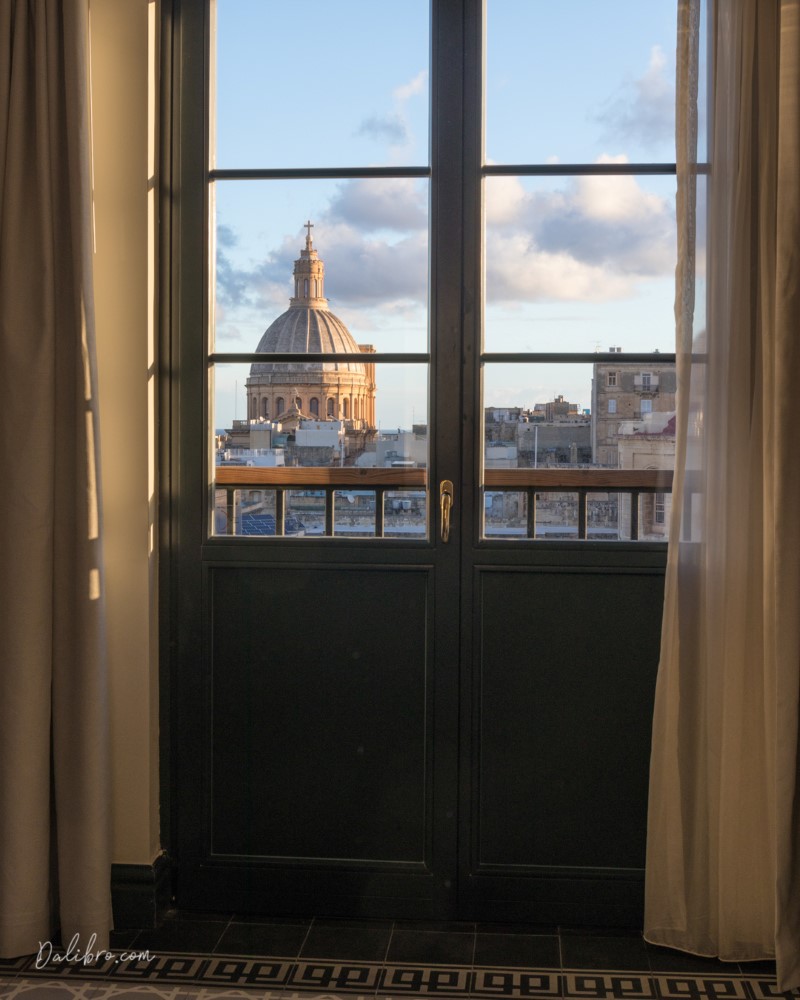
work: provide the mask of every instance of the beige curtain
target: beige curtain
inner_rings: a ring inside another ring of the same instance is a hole
[[[65,941],[78,933],[84,948],[95,933],[98,948],[107,944],[110,921],[110,864],[107,702],[104,655],[93,344],[88,83],[88,0],[0,0],[0,445],[3,482],[0,524],[0,956],[33,953],[60,930]]]
[[[651,942],[729,961],[777,957],[780,988],[800,987],[800,786],[798,782],[798,712],[800,705],[800,452],[797,445],[797,401],[800,382],[800,0],[719,0],[710,8],[709,176],[696,169],[696,111],[699,0],[681,0],[678,51],[679,261],[676,305],[679,386],[678,447],[661,653],[654,721],[648,837],[645,936]],[[708,254],[703,235],[707,220]]]

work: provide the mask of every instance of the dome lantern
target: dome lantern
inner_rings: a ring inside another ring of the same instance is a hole
[[[300,251],[300,257],[294,262],[294,295],[290,300],[290,308],[305,308],[312,307],[319,308],[328,304],[324,296],[324,263],[319,259],[318,252],[314,249],[311,234],[312,224],[309,219],[305,225],[307,232],[305,240],[305,248]]]

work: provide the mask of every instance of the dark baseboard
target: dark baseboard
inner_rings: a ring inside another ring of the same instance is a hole
[[[135,928],[148,929],[157,927],[166,911],[170,908],[172,897],[172,866],[166,854],[162,854],[150,865],[113,864],[111,882],[114,928],[118,930]]]

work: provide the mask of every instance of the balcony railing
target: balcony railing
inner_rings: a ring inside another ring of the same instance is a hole
[[[243,489],[267,489],[275,491],[275,536],[285,536],[286,516],[286,495],[288,491],[307,490],[321,491],[324,495],[324,536],[334,535],[335,514],[334,493],[343,490],[369,490],[375,493],[374,536],[380,538],[385,537],[384,498],[387,491],[425,489],[427,482],[427,469],[421,468],[290,467],[260,467],[218,466],[215,470],[215,487],[226,491],[227,534],[235,534],[235,491]]]
[[[369,491],[374,493],[374,537],[385,538],[384,500],[386,492],[424,490],[428,482],[427,470],[422,468],[283,467],[216,466],[214,488],[225,491],[226,533],[235,534],[235,493],[239,490],[267,489],[275,493],[275,536],[286,535],[286,496],[288,492],[306,490],[322,493],[324,497],[324,536],[333,536],[335,524],[335,495],[337,491]],[[634,470],[558,468],[488,469],[484,474],[484,488],[491,491],[524,494],[527,499],[527,522],[524,538],[536,539],[536,497],[543,494],[569,493],[577,495],[577,539],[586,539],[588,523],[587,511],[589,495],[599,493],[613,493],[630,497],[630,540],[639,540],[641,523],[639,501],[642,495],[671,493],[673,474],[671,470]]]
[[[577,494],[577,538],[584,541],[587,537],[588,520],[587,511],[589,494],[598,493],[615,493],[630,496],[630,540],[640,540],[640,520],[639,501],[642,494],[671,493],[673,474],[671,470],[564,469],[557,468],[528,469],[486,470],[484,474],[484,488],[494,491],[520,493],[527,497],[527,520],[525,538],[536,539],[536,497],[541,494],[564,493]]]

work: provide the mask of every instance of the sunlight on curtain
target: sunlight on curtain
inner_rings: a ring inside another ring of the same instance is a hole
[[[681,0],[678,53],[679,259],[676,304],[679,397],[675,492],[667,573],[661,655],[654,718],[648,833],[645,936],[653,943],[732,961],[776,957],[781,989],[800,986],[800,817],[797,812],[798,694],[800,687],[800,470],[794,438],[796,382],[800,374],[800,276],[798,238],[800,231],[800,94],[798,26],[800,0],[726,0],[710,7],[710,169],[707,213],[693,208],[704,201],[704,179],[697,167],[697,70],[701,24],[701,0]],[[708,226],[708,264],[700,251],[705,221]]]
[[[6,503],[0,529],[0,957],[35,953],[40,942],[77,936],[85,946],[94,934],[97,948],[107,947],[110,920],[109,742],[100,537],[102,520],[98,489],[92,266],[88,64],[88,1],[9,0],[0,8],[0,131],[5,147],[0,162],[0,402],[3,429],[0,445]]]

